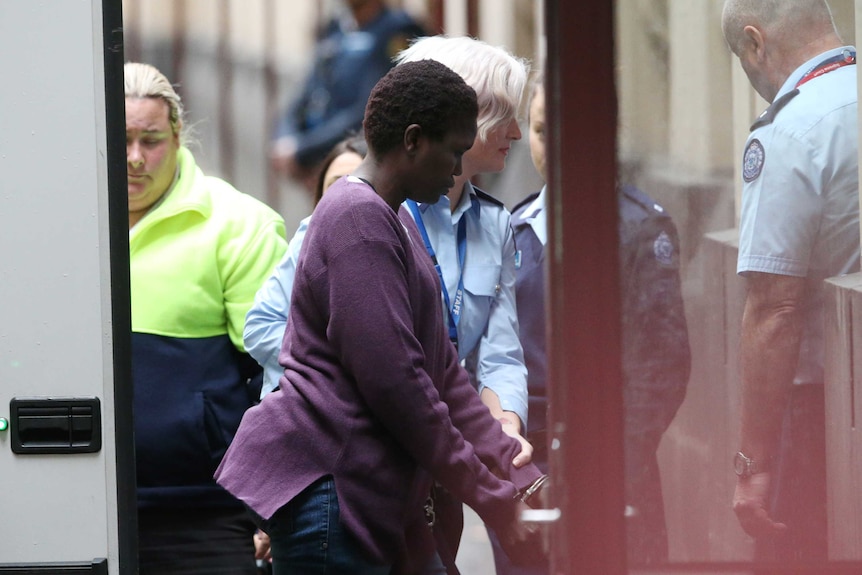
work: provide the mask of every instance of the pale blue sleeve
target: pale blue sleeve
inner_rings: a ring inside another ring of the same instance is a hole
[[[264,368],[264,377],[261,392],[261,398],[278,387],[280,377],[283,373],[283,369],[278,362],[278,357],[281,350],[286,327],[289,307],[299,253],[310,217],[303,220],[289,244],[287,252],[272,274],[258,291],[253,304],[246,316],[243,338],[244,345],[249,354]]]
[[[757,176],[744,184],[740,221],[740,236],[737,272],[742,275],[751,272],[757,272],[802,277],[806,276],[811,262],[812,250],[821,225],[824,200],[820,184],[825,169],[817,165],[818,151],[806,140],[772,126],[753,133],[748,145],[755,140],[761,143],[763,155]]]
[[[520,342],[515,293],[515,243],[508,213],[501,221],[502,249],[502,264],[499,285],[499,291],[491,303],[487,325],[478,343],[475,375],[479,385],[479,393],[486,387],[494,391],[499,398],[503,410],[516,413],[522,421],[522,429],[526,430],[527,423],[528,403],[527,372],[524,361],[523,350]]]

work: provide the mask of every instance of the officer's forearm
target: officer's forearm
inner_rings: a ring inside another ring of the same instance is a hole
[[[804,279],[759,274],[757,278],[750,282],[746,301],[741,334],[742,400],[740,447],[747,456],[759,459],[772,457],[778,443],[787,394],[792,384],[798,359],[803,320]]]
[[[493,416],[505,426],[512,425],[516,433],[521,434],[522,427],[520,418],[516,413],[509,411],[503,411],[499,396],[489,388],[486,387],[481,390],[480,397],[484,405],[486,405]]]

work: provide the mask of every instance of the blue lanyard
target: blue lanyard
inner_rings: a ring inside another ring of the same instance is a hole
[[[408,199],[406,203],[412,214],[419,230],[428,253],[432,260],[438,275],[445,304],[448,311],[449,325],[449,338],[457,348],[458,342],[457,328],[463,307],[463,271],[466,252],[466,214],[462,214],[458,224],[457,239],[459,266],[459,278],[457,290],[454,299],[451,303],[441,267],[437,259],[436,254],[432,246],[417,203],[413,200]]]

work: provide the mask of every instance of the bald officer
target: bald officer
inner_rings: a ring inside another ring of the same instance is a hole
[[[726,0],[721,24],[727,43],[739,60],[754,89],[772,105],[755,121],[745,147],[738,273],[745,278],[747,289],[741,336],[742,413],[739,450],[733,458],[738,478],[732,506],[743,529],[757,540],[758,559],[789,561],[826,559],[825,420],[823,389],[823,279],[859,270],[859,240],[856,48],[842,44],[825,0]]]

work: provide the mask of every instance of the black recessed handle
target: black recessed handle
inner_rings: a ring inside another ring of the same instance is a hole
[[[97,452],[102,448],[100,401],[95,397],[76,398],[62,397],[28,397],[24,398],[13,398],[10,403],[11,450],[17,454],[64,454]]]

